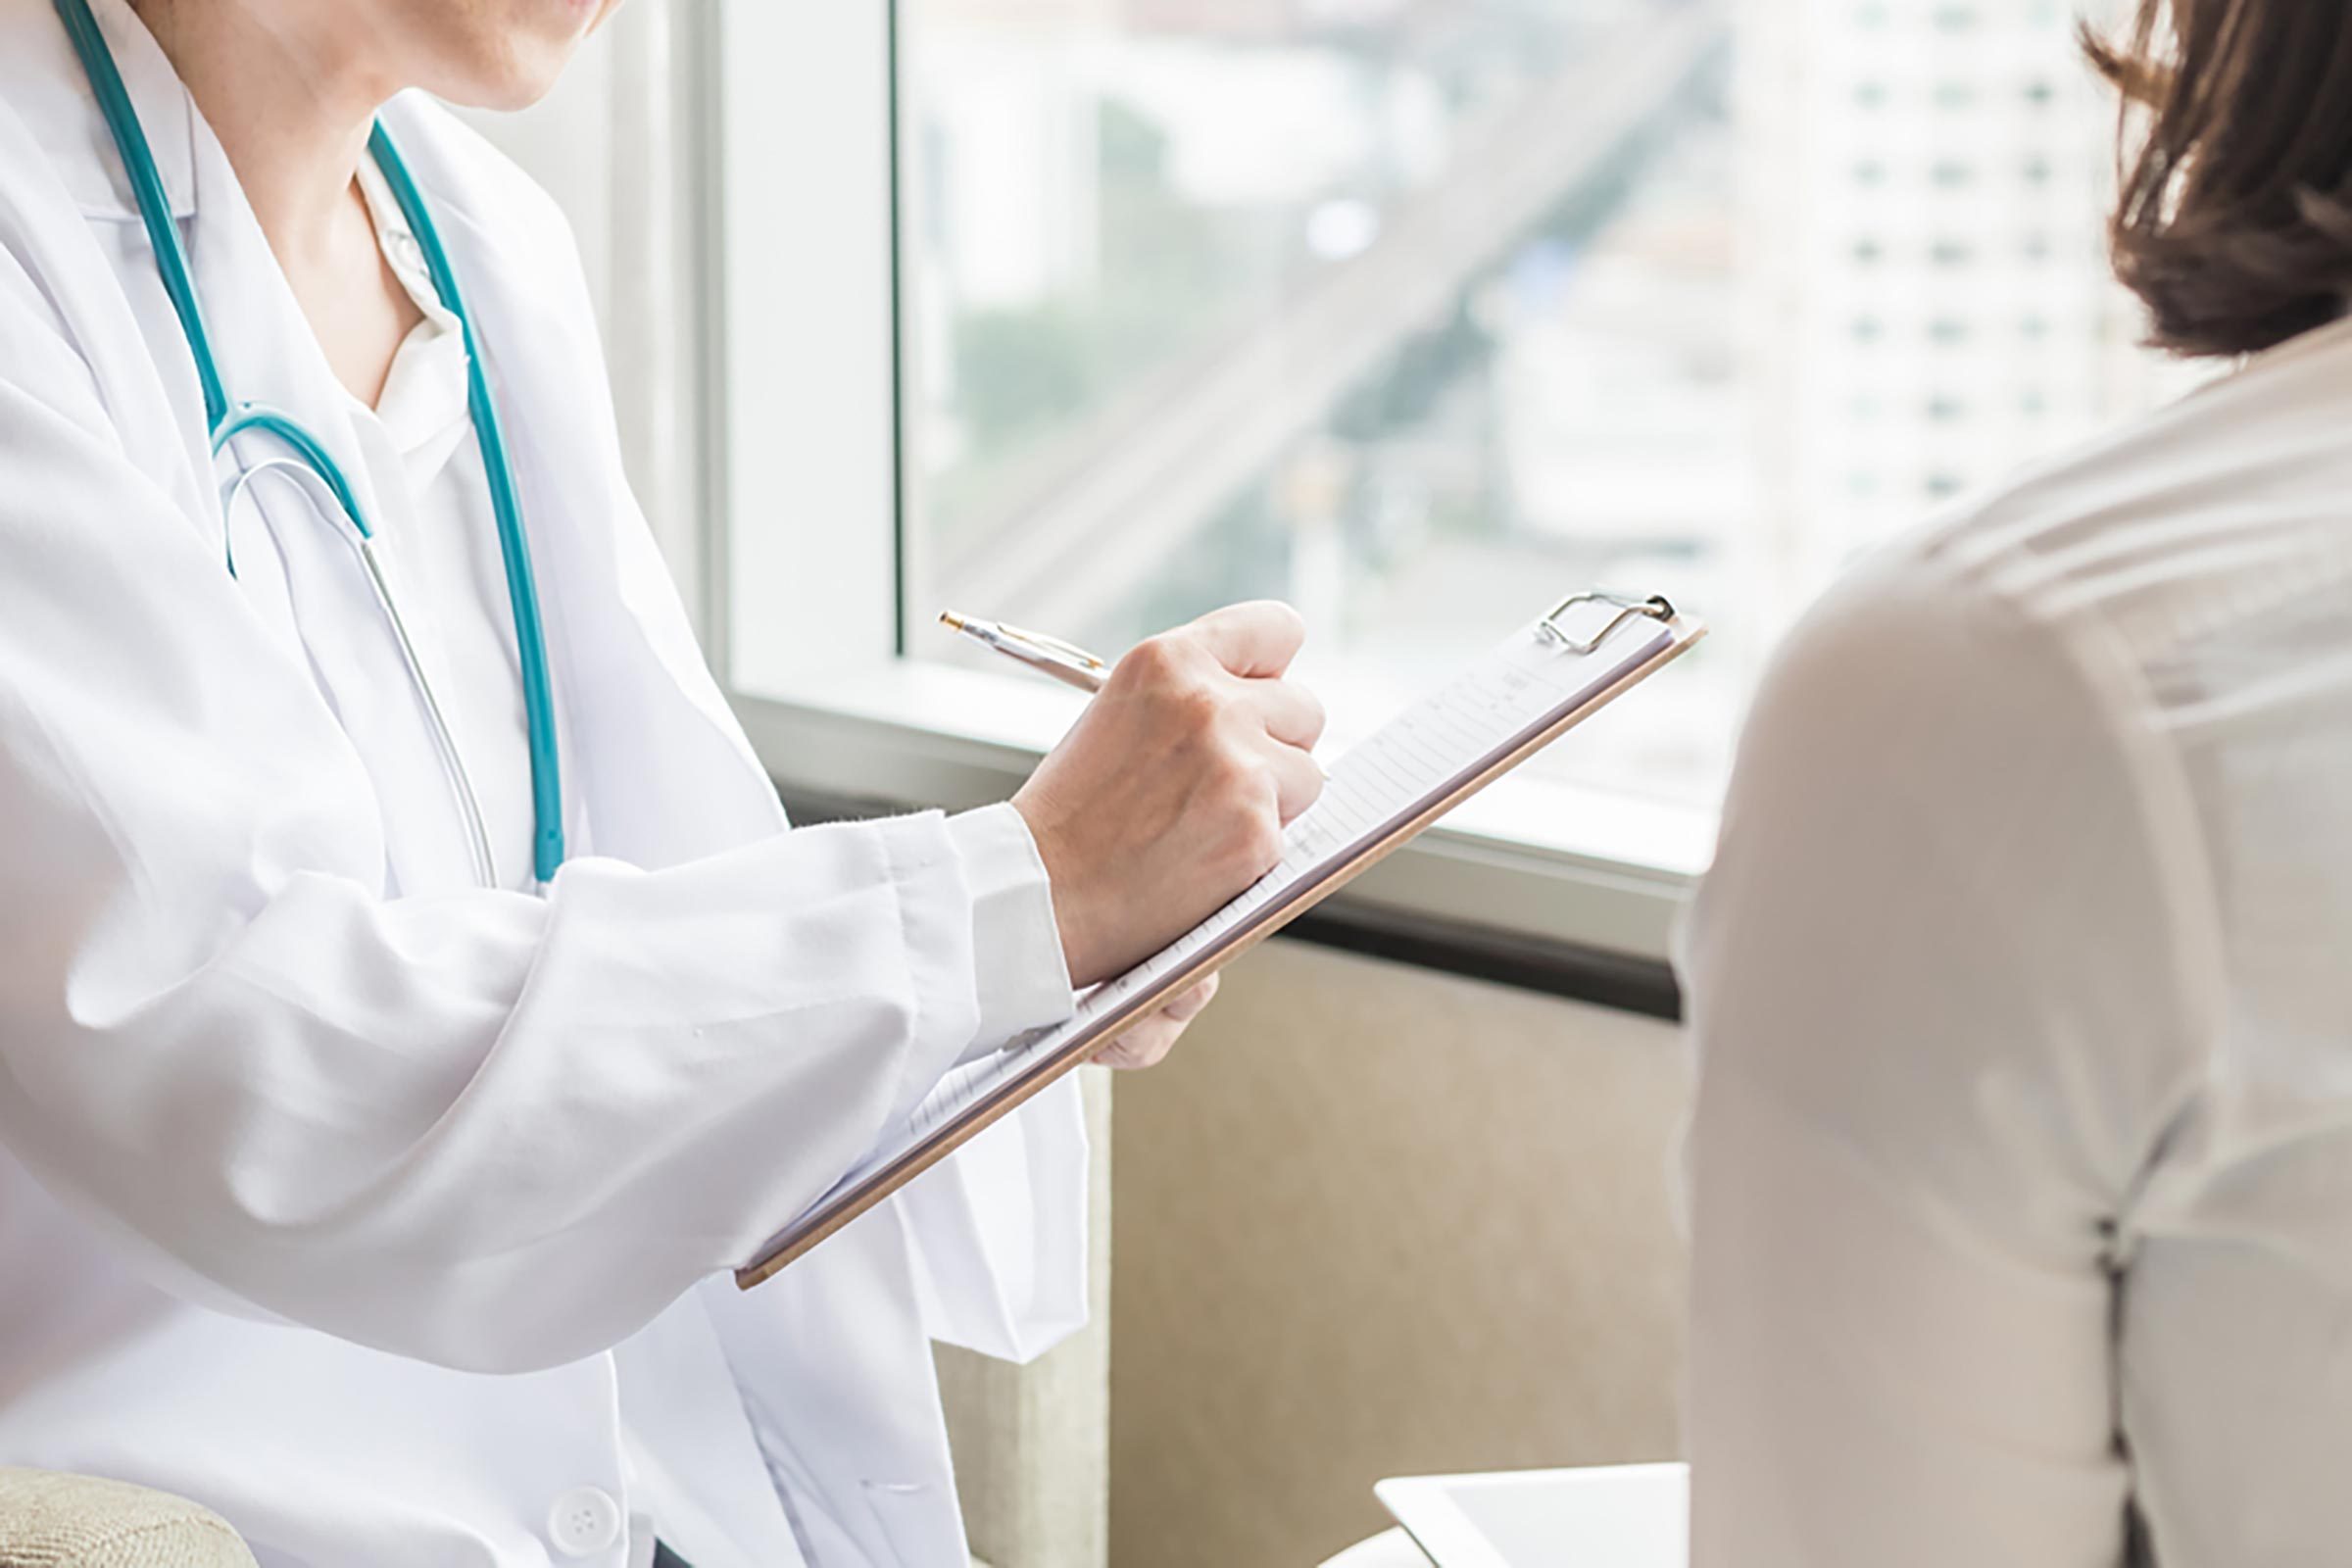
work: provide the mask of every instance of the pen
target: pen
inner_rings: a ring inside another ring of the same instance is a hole
[[[973,618],[951,611],[941,612],[940,621],[951,630],[1035,669],[1049,677],[1091,694],[1101,690],[1109,667],[1101,658],[1064,641],[995,621]]]

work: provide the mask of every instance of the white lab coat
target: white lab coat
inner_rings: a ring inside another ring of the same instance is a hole
[[[397,652],[334,530],[278,492],[224,571],[220,508],[196,381],[113,149],[47,0],[0,2],[0,1460],[138,1479],[220,1508],[270,1565],[624,1563],[625,1542],[593,1516],[633,1500],[623,1428],[663,1465],[678,1544],[725,1542],[737,1562],[834,1565],[960,1563],[963,1544],[927,1341],[1031,1355],[1082,1320],[1084,1143],[1072,1091],[1055,1095],[752,1295],[723,1273],[824,1190],[984,1027],[972,888],[941,817],[787,833],[772,791],[705,669],[624,482],[590,311],[566,229],[541,192],[441,110],[410,98],[386,115],[454,253],[514,451],[545,604],[574,856],[546,898],[469,890],[464,840]],[[219,148],[135,17],[110,0],[99,8],[174,203],[232,395],[280,405],[334,445],[349,434],[345,405]],[[989,1025],[1045,1022],[1068,1005],[1066,982],[1000,996]]]

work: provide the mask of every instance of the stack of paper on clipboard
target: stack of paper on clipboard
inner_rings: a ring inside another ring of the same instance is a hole
[[[746,1289],[770,1276],[1026,1100],[1107,1046],[1120,1030],[1303,912],[1463,801],[1676,657],[1703,635],[1703,628],[1662,601],[1581,593],[1567,599],[1447,684],[1409,708],[1337,760],[1317,803],[1289,826],[1280,863],[1243,893],[1143,964],[1086,994],[1070,1020],[1012,1042],[1003,1052],[955,1071],[826,1196],[769,1242],[736,1276]]]

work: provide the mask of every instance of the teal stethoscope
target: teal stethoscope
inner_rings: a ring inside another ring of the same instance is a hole
[[[247,433],[271,436],[291,453],[242,473],[228,492],[224,517],[241,490],[262,471],[279,466],[305,470],[328,490],[342,513],[377,602],[385,612],[417,694],[468,836],[477,878],[493,886],[495,873],[479,805],[372,546],[374,536],[345,473],[320,441],[287,415],[257,404],[229,401],[196,299],[192,274],[148,141],[87,0],[54,0],[122,160],[163,281],[188,344],[203,391],[215,459],[234,437]],[[495,514],[514,627],[529,747],[534,814],[533,858],[537,881],[547,884],[564,859],[561,784],[546,642],[514,478],[469,319],[440,237],[414,180],[380,122],[371,133],[369,150],[413,232],[437,295],[460,325],[468,359],[470,414]]]

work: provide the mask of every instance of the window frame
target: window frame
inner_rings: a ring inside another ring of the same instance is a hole
[[[1016,672],[987,673],[906,658],[904,377],[908,335],[899,276],[903,212],[899,5],[779,6],[768,0],[678,8],[696,33],[680,51],[682,85],[703,123],[685,151],[700,167],[689,182],[702,234],[700,419],[705,515],[701,618],[712,668],[787,804],[829,809],[966,808],[1008,798],[1075,711],[1075,697]],[[1373,869],[1326,906],[1308,933],[1347,947],[1656,1013],[1674,1011],[1670,932],[1712,847],[1714,810],[1517,778],[1506,779]],[[778,527],[782,473],[795,514],[841,522]]]

